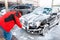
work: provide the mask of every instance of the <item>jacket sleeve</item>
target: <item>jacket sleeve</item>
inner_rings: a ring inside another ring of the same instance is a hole
[[[18,17],[17,16],[13,16],[15,17],[15,22],[21,29],[22,27],[22,25]]]

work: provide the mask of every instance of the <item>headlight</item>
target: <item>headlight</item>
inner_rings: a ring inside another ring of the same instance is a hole
[[[36,28],[36,23],[32,23],[34,22],[30,23],[29,22],[29,27],[32,28]]]
[[[40,22],[38,21],[39,22],[35,22],[29,23],[29,26],[33,28],[38,28],[40,26]]]
[[[24,18],[20,19],[20,21],[22,24],[23,25],[23,29],[26,29],[24,28],[28,26],[28,22],[24,19],[22,19]]]
[[[23,25],[25,22],[25,20],[21,19],[20,21]]]
[[[37,27],[39,27],[41,23],[42,22],[37,21],[36,24]]]
[[[33,23],[29,23],[29,26],[33,26]]]
[[[24,25],[28,25],[27,24],[26,20],[22,19],[19,21],[23,24],[22,25],[26,26]]]
[[[35,28],[36,27],[32,24],[34,23],[29,23],[29,29]]]

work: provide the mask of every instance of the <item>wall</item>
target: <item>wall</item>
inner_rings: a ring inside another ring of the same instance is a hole
[[[39,0],[39,5],[42,7],[52,7],[52,0]]]

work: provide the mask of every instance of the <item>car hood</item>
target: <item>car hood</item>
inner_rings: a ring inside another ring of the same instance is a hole
[[[24,21],[25,20],[30,23],[31,22],[37,21],[41,21],[50,17],[50,15],[48,15],[42,14],[38,15],[31,13],[29,14],[27,14],[21,17],[22,20],[22,17]]]

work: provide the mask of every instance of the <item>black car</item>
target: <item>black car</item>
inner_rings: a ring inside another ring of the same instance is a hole
[[[23,14],[21,15],[27,14],[31,12],[32,12],[32,7],[27,5],[14,5],[8,8],[11,10],[17,10],[21,12]]]

